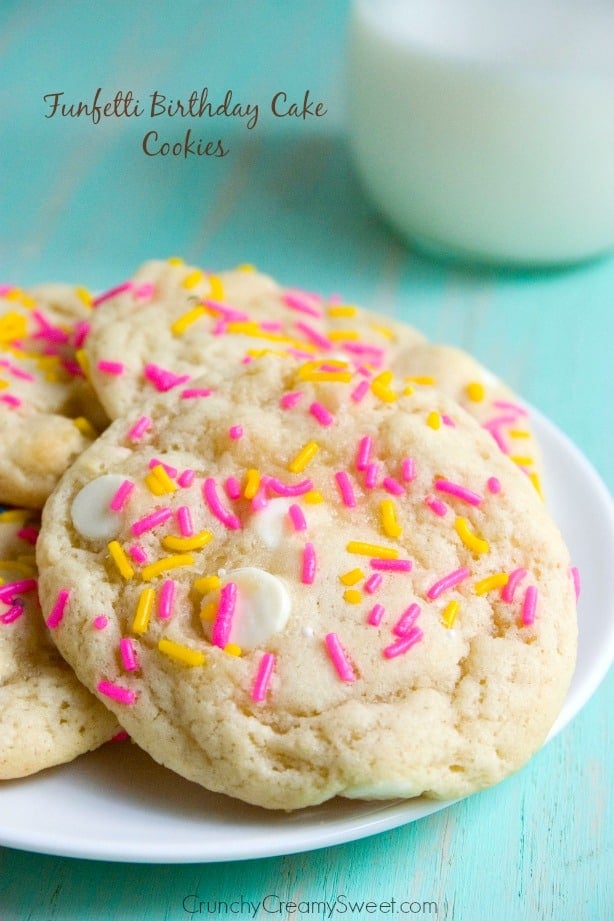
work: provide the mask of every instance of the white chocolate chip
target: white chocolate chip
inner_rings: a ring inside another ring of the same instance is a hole
[[[73,525],[80,535],[88,539],[101,539],[110,540],[118,534],[121,526],[121,515],[117,512],[110,509],[109,505],[114,495],[125,479],[122,475],[107,474],[98,477],[87,484],[81,489],[72,502],[71,513]]]
[[[265,644],[270,637],[284,628],[290,615],[291,602],[288,590],[280,579],[257,567],[244,567],[226,573],[226,581],[235,583],[237,587],[236,605],[231,626],[229,641],[247,651]],[[212,593],[203,599],[203,607],[219,598],[219,593]]]
[[[288,517],[288,511],[294,500],[283,498],[274,498],[265,507],[252,516],[252,524],[258,535],[267,548],[274,549],[278,547],[284,539],[284,531],[290,528],[290,523]]]

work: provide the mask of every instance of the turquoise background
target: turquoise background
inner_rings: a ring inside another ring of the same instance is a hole
[[[432,338],[466,347],[571,436],[612,488],[614,258],[546,272],[478,270],[432,262],[397,239],[366,202],[352,168],[346,142],[343,75],[347,1],[225,0],[146,3],[4,2],[0,6],[0,279],[24,286],[47,280],[67,280],[100,290],[126,278],[144,258],[176,256],[215,270],[248,261],[287,284],[329,292],[410,321]],[[439,918],[473,921],[540,919],[604,921],[614,915],[611,883],[613,839],[610,789],[612,676],[573,723],[520,773],[500,785],[419,822],[373,838],[307,854],[230,864],[156,867],[80,861],[0,849],[0,920],[190,918],[181,903],[185,896],[256,901],[273,892],[283,900],[322,900],[341,893],[354,901],[437,901]],[[64,92],[66,101],[90,100],[99,85],[107,97],[130,90],[145,104],[154,90],[179,99],[205,86],[219,102],[230,88],[236,102],[260,104],[258,124],[250,131],[241,118],[214,119],[209,125],[176,118],[106,119],[96,126],[86,119],[46,118],[45,93]],[[141,148],[143,134],[152,129],[174,142],[190,127],[203,140],[222,138],[229,152],[225,158],[146,157]],[[269,108],[271,97],[282,90],[301,103],[306,90],[328,110],[323,118],[275,118]],[[378,917],[364,909],[345,912],[347,918]],[[258,917],[307,917],[287,910]]]

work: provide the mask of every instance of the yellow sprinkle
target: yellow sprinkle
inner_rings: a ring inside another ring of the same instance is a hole
[[[308,382],[322,382],[326,381],[340,383],[347,383],[352,380],[352,376],[351,372],[343,371],[336,372],[334,371],[315,371],[302,377],[302,379]]]
[[[213,622],[217,615],[218,605],[218,601],[212,601],[202,607],[200,614],[201,620],[208,622]]]
[[[244,498],[252,500],[256,495],[260,485],[260,473],[257,469],[249,468],[246,474],[245,488],[243,494]]]
[[[178,257],[170,257],[167,261],[169,265],[178,266],[180,266],[184,264],[184,260],[182,258]]]
[[[23,293],[20,299],[21,305],[28,309],[33,309],[37,303],[35,299],[31,296]]]
[[[387,547],[366,542],[356,541],[350,541],[346,548],[348,552],[383,559],[394,559],[398,558],[398,552],[395,548]]]
[[[454,524],[455,529],[465,546],[474,552],[480,554],[488,552],[490,548],[488,542],[474,534],[470,529],[466,518],[462,517],[457,517]]]
[[[171,332],[175,335],[182,335],[186,329],[202,316],[207,313],[206,309],[201,305],[198,305],[180,316],[171,326]]]
[[[332,330],[327,333],[329,339],[332,341],[356,341],[360,338],[359,333],[355,330]]]
[[[177,568],[185,566],[193,565],[194,559],[191,554],[179,554],[171,557],[166,557],[144,567],[141,572],[142,577],[144,581],[149,581],[164,572]]]
[[[435,386],[435,378],[431,376],[410,376],[404,379],[411,383],[423,386]]]
[[[134,619],[132,625],[132,633],[143,634],[147,631],[153,608],[155,597],[155,592],[153,588],[147,587],[142,590],[140,594]]]
[[[222,281],[217,275],[210,275],[208,279],[210,286],[209,298],[219,301],[224,301],[224,289]]]
[[[339,576],[340,581],[345,585],[350,586],[354,585],[364,577],[364,573],[360,568],[356,568],[348,572]]]
[[[479,581],[474,584],[474,590],[477,595],[483,595],[492,590],[503,587],[509,580],[509,574],[504,572],[500,572],[485,578]]]
[[[92,302],[93,300],[92,295],[85,287],[81,286],[77,286],[75,289],[75,293],[85,306],[90,307],[92,306]]]
[[[191,667],[195,667],[203,665],[206,661],[205,656],[202,652],[190,648],[186,646],[164,638],[158,641],[158,647],[159,651],[173,659]]]
[[[3,523],[23,523],[27,518],[31,516],[31,511],[23,509],[7,509],[0,512],[0,521]]]
[[[160,463],[152,468],[151,472],[158,480],[166,493],[170,493],[175,491],[177,487],[164,468]]]
[[[428,426],[437,431],[441,426],[442,419],[439,413],[435,411],[432,411],[428,414],[426,422]]]
[[[19,288],[13,288],[5,294],[3,296],[4,299],[12,301],[16,301],[20,300],[23,294],[22,290]]]
[[[92,439],[97,439],[97,432],[89,421],[89,420],[84,417],[78,417],[72,420],[74,425],[83,435]]]
[[[145,483],[153,495],[160,496],[165,495],[166,491],[161,482],[152,471],[143,479]]]
[[[237,271],[247,273],[252,273],[256,271],[255,267],[249,263],[244,263],[237,266]]]
[[[466,389],[467,395],[470,400],[474,402],[479,402],[483,400],[485,395],[485,389],[483,384],[478,381],[472,381],[467,384]]]
[[[128,558],[123,549],[117,540],[113,540],[107,544],[110,554],[118,570],[123,577],[128,580],[134,577],[134,570]]]
[[[402,535],[402,529],[397,520],[396,515],[396,509],[394,501],[389,498],[381,500],[381,520],[382,528],[386,536],[392,538],[396,538]]]
[[[242,648],[238,644],[232,643],[228,643],[223,647],[223,651],[228,654],[239,658],[242,654]]]
[[[351,604],[357,604],[361,602],[362,598],[362,593],[355,589],[350,588],[345,591],[343,596],[345,601]]]
[[[7,389],[10,385],[8,381],[1,379],[0,380],[0,390]]]
[[[85,349],[80,349],[76,351],[75,356],[76,360],[84,374],[89,381],[91,368],[88,354]]]
[[[313,490],[308,492],[303,495],[303,501],[309,504],[319,504],[323,502],[323,497],[321,493],[317,490]]]
[[[530,467],[533,463],[533,458],[529,456],[510,455],[510,459],[519,466],[526,467]]]
[[[391,341],[395,339],[395,335],[393,331],[389,328],[385,326],[371,322],[369,324],[370,328],[382,335],[385,338]]]
[[[352,305],[335,305],[329,307],[327,312],[330,317],[354,317],[358,312],[356,307]]]
[[[510,437],[523,439],[524,438],[531,438],[531,433],[527,430],[515,429],[511,429],[508,433]]]
[[[407,385],[403,390],[402,392],[403,396],[410,396],[414,393],[414,389],[411,385]]]
[[[453,626],[457,616],[461,604],[455,600],[451,600],[446,606],[442,614],[442,619],[445,627],[449,629]]]
[[[191,289],[195,287],[204,277],[204,273],[200,270],[196,269],[186,275],[182,281],[182,286],[187,289]]]
[[[293,473],[301,473],[314,458],[320,449],[318,443],[311,441],[306,444],[296,456],[288,465],[288,470]]]
[[[200,549],[212,540],[213,534],[208,531],[202,531],[195,535],[187,537],[169,535],[162,538],[162,544],[166,550],[184,552]]]
[[[541,499],[544,499],[544,496],[542,488],[541,481],[539,476],[536,472],[532,472],[529,474],[529,478]]]
[[[194,586],[197,591],[205,595],[220,588],[222,584],[221,579],[215,575],[205,576],[195,579]]]
[[[0,318],[0,341],[9,342],[14,339],[21,339],[27,335],[27,323],[26,318],[14,311],[10,311]]]
[[[393,375],[391,371],[384,371],[375,377],[371,383],[371,390],[378,398],[385,402],[393,402],[397,400],[397,395],[390,387]]]

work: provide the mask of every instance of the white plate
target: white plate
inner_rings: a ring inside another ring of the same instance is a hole
[[[321,806],[289,814],[270,813],[205,791],[160,767],[131,744],[109,745],[64,767],[52,769],[28,779],[0,784],[0,845],[50,854],[117,861],[173,863],[227,861],[294,853],[350,841],[400,826],[444,808],[450,804],[423,800],[365,803],[337,799]],[[614,612],[611,607],[614,590],[614,509],[608,491],[584,456],[554,425],[535,411],[534,424],[543,447],[549,503],[583,578],[579,609],[580,633],[578,665],[567,700],[549,738],[559,732],[582,708],[606,674],[614,653]]]

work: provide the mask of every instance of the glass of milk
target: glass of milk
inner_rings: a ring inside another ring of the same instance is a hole
[[[428,249],[475,261],[532,266],[571,263],[614,249],[614,0],[353,0],[348,47],[349,133],[354,158],[365,187],[376,206],[404,236]]]

